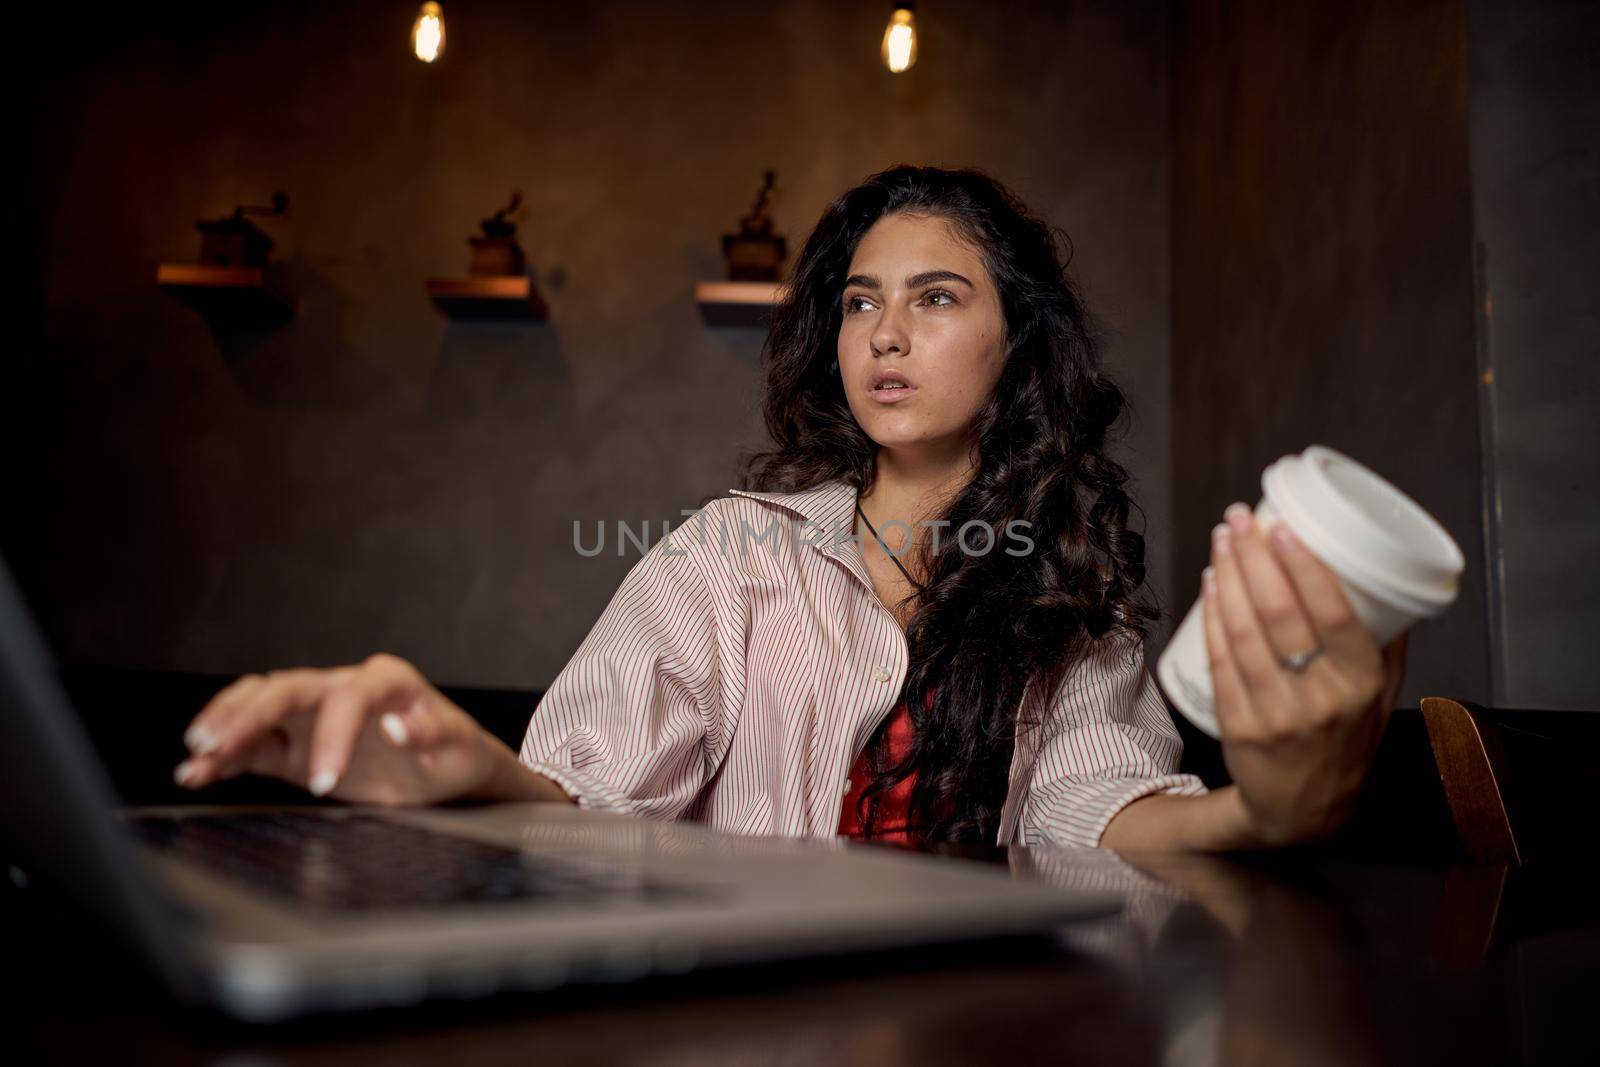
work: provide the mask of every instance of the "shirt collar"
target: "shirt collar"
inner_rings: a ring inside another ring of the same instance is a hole
[[[839,479],[833,479],[807,490],[791,493],[756,492],[732,489],[730,493],[772,503],[798,514],[804,519],[817,523],[830,533],[840,530],[848,532],[851,527],[858,494],[855,487]]]

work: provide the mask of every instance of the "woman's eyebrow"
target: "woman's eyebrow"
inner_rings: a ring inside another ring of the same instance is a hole
[[[942,269],[936,269],[909,276],[904,283],[906,288],[915,288],[936,282],[959,282],[971,288],[976,288],[969,279],[953,271]],[[855,286],[875,290],[882,288],[880,281],[876,275],[854,274],[845,279],[845,287]]]

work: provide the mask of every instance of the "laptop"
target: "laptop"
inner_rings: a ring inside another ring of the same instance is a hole
[[[345,806],[231,806],[119,807],[108,778],[59,683],[46,647],[4,565],[0,562],[0,699],[6,737],[0,747],[0,855],[13,882],[60,900],[122,941],[179,1002],[262,1023],[307,1014],[639,978],[722,966],[1058,931],[1063,924],[1113,913],[1122,906],[1119,895],[1020,881],[984,864],[909,853],[842,840],[797,840],[724,834],[699,825],[632,819],[548,802],[404,809]]]

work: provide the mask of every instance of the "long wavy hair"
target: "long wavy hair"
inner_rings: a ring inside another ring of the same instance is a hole
[[[980,256],[1001,297],[1007,353],[996,387],[976,418],[975,474],[939,515],[955,530],[976,519],[998,534],[1013,520],[1027,520],[1035,549],[1025,555],[964,553],[954,537],[915,549],[925,587],[907,598],[910,666],[902,691],[915,729],[908,756],[888,767],[884,728],[869,743],[874,777],[856,799],[869,838],[878,830],[875,798],[914,773],[911,819],[929,842],[994,841],[1017,731],[1045,724],[1019,707],[1026,686],[1038,685],[1043,707],[1073,666],[1115,627],[1143,638],[1160,611],[1144,599],[1144,538],[1129,527],[1128,473],[1104,453],[1109,433],[1125,411],[1122,391],[1102,373],[1098,332],[1067,272],[1070,242],[997,181],[979,171],[897,166],[873,175],[831,203],[805,243],[763,345],[764,417],[773,447],[742,458],[741,489],[795,493],[837,478],[865,493],[873,486],[876,447],[851,414],[836,362],[844,283],[855,248],[877,220],[899,213],[944,219]]]

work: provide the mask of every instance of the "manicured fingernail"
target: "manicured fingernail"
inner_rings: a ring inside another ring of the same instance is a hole
[[[173,775],[173,779],[176,785],[183,786],[192,777],[195,771],[195,767],[192,761],[184,761],[175,768]]]
[[[308,786],[310,793],[316,796],[324,796],[332,790],[337,782],[337,775],[330,771],[322,771],[312,777]]]
[[[219,740],[205,726],[197,724],[190,727],[184,736],[185,745],[194,753],[200,755],[208,754],[218,748]]]
[[[393,744],[404,747],[408,740],[408,732],[402,719],[396,714],[391,712],[383,715],[380,719],[380,726]]]
[[[1231,550],[1231,528],[1226,524],[1219,524],[1213,528],[1212,534],[1214,555],[1220,557],[1228,555]]]
[[[1238,532],[1246,532],[1250,527],[1253,518],[1251,510],[1247,505],[1241,502],[1234,502],[1224,512],[1224,516],[1230,526]]]
[[[1270,536],[1273,543],[1279,548],[1288,549],[1294,546],[1295,541],[1292,532],[1285,526],[1280,524],[1273,527]]]
[[[1213,567],[1208,566],[1202,570],[1202,582],[1204,590],[1208,594],[1214,592],[1215,588],[1215,572]]]

